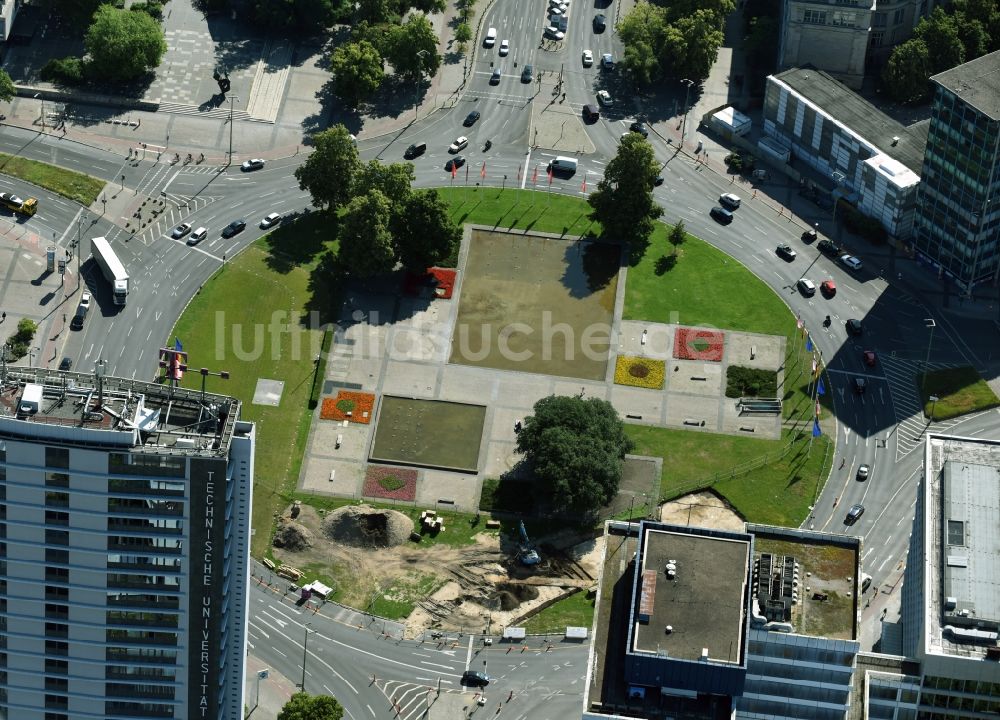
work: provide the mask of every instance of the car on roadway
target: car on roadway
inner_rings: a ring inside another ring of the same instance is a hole
[[[606,30],[607,24],[606,18],[604,14],[598,14],[594,17],[593,24],[593,28],[595,33],[602,33]]]
[[[658,175],[654,180],[653,183],[654,187],[658,187],[664,183],[664,179],[662,175]]]
[[[484,40],[484,46],[489,48],[494,46],[497,36],[497,29],[491,26],[488,30]]]
[[[464,127],[470,127],[476,123],[480,119],[481,115],[480,111],[471,111],[466,117],[463,123]]]
[[[733,193],[725,193],[719,196],[719,202],[725,207],[731,210],[734,210],[739,208],[741,204],[741,198]]]
[[[613,55],[610,53],[604,53],[601,57],[601,65],[603,69],[610,70],[614,69],[614,64]]]
[[[839,262],[846,267],[851,270],[857,271],[861,269],[863,265],[862,261],[856,257],[848,254],[844,254],[839,257]]]
[[[199,227],[188,237],[187,244],[190,246],[194,246],[207,237],[208,231],[206,227]]]
[[[502,76],[500,67],[498,67],[493,69],[490,79],[490,84],[493,85],[499,84]]]
[[[807,244],[813,242],[817,239],[817,233],[815,229],[806,229],[801,235],[801,240]]]
[[[490,684],[491,679],[485,672],[468,670],[463,673],[461,680],[461,685],[472,687],[485,687]]]
[[[504,56],[508,55],[510,47],[509,41],[505,39],[505,40],[501,41],[500,47],[498,53],[500,56]]]
[[[733,214],[728,210],[719,206],[714,206],[709,213],[711,217],[721,224],[729,225],[733,219]]]
[[[247,225],[244,219],[239,219],[233,221],[222,230],[221,235],[225,238],[230,238],[243,231]]]
[[[797,254],[795,250],[791,248],[791,246],[787,244],[779,244],[775,250],[776,255],[790,262],[795,260]]]
[[[797,282],[797,287],[803,296],[810,297],[814,296],[816,291],[816,286],[810,279],[802,277]]]
[[[864,365],[868,367],[875,367],[877,363],[877,356],[875,352],[871,350],[866,350],[862,352],[862,357]]]
[[[596,97],[600,105],[605,106],[609,106],[613,104],[613,100],[610,94],[607,90],[600,90],[596,93]]]
[[[837,289],[835,282],[831,279],[827,279],[822,282],[820,287],[821,291],[826,298],[831,298],[836,295]]]
[[[582,54],[582,63],[584,67],[589,67],[593,65],[594,57],[592,51],[588,49],[585,49]]]
[[[547,37],[555,40],[560,41],[565,38],[565,33],[554,26],[550,25],[551,26],[546,27],[543,34]]]
[[[277,224],[281,221],[282,217],[279,213],[274,212],[267,215],[261,220],[260,225],[261,228],[266,229],[270,228]]]
[[[425,142],[420,142],[409,145],[404,152],[404,159],[412,159],[424,153],[427,147]]]
[[[641,134],[644,138],[648,138],[649,132],[648,128],[643,121],[634,121],[629,128],[630,132]]]
[[[853,504],[849,510],[845,518],[845,525],[852,525],[864,514],[865,510],[864,506],[861,504]]]
[[[251,159],[243,162],[240,169],[245,172],[262,169],[265,165],[265,160],[257,158],[255,159]]]
[[[870,475],[870,466],[867,464],[861,464],[858,468],[856,478],[859,481],[864,481],[868,479]]]
[[[72,367],[72,359],[69,357],[63,357],[58,367],[59,370],[66,371],[70,370]]]
[[[445,167],[446,171],[451,172],[455,171],[461,167],[465,164],[465,159],[462,155],[457,155],[446,162]]]
[[[181,223],[172,230],[171,237],[177,239],[183,238],[185,236],[192,230],[192,225],[188,223]]]
[[[86,310],[90,309],[92,297],[89,292],[83,292],[80,299],[79,306]]]
[[[533,78],[533,65],[529,64],[523,67],[521,75],[521,83],[530,83]]]
[[[448,147],[448,152],[454,154],[458,152],[467,147],[468,143],[468,138],[465,136],[460,136]]]
[[[863,325],[861,320],[857,319],[849,319],[845,324],[846,330],[849,335],[855,336],[859,336],[863,334]]]

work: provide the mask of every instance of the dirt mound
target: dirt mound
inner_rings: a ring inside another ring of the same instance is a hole
[[[396,511],[376,509],[364,505],[344,507],[334,511],[323,521],[323,531],[333,540],[348,545],[365,548],[385,548],[403,544],[414,529],[413,521],[405,515]]]
[[[273,545],[278,548],[282,548],[294,552],[305,550],[313,545],[313,535],[311,531],[299,523],[293,522],[285,522],[280,524],[275,534],[273,541]]]
[[[494,598],[494,602],[498,601],[500,610],[505,611],[510,611],[516,609],[524,602],[534,600],[539,597],[539,591],[537,587],[525,585],[513,584],[508,584],[504,583],[497,586]]]

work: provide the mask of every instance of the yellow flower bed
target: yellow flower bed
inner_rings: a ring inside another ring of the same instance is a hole
[[[663,388],[665,376],[665,361],[632,356],[617,356],[614,380],[616,384],[632,386],[658,390]]]

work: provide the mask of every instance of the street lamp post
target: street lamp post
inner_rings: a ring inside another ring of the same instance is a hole
[[[229,98],[230,105],[229,128],[229,141],[228,160],[228,164],[232,166],[233,142],[233,129],[234,107],[234,100],[239,99],[238,96],[230,95]]]
[[[39,347],[29,348],[29,368],[34,367],[34,357],[36,354],[40,354],[41,350]]]
[[[42,130],[45,131],[45,122],[44,99],[39,92],[32,96],[36,99],[41,99],[41,120]]]
[[[305,692],[306,664],[308,638],[310,631],[311,623],[306,623],[304,627],[303,657],[302,662],[302,672],[300,688],[303,693]]]
[[[683,146],[685,141],[686,127],[686,119],[688,112],[689,93],[691,87],[694,83],[694,81],[689,79],[682,79],[681,82],[686,84],[685,103],[684,103],[682,123],[681,146]]]
[[[935,395],[931,395],[928,399],[932,402],[932,406],[930,416],[930,421],[933,422],[934,418],[936,403],[939,399],[939,397]]]
[[[417,120],[419,112],[419,88],[417,97],[415,101],[415,121]],[[421,59],[429,53],[425,50],[419,50],[417,53],[417,57]],[[423,71],[422,64],[421,62],[420,70],[420,74],[421,80],[423,77]]]
[[[926,379],[934,332],[936,325],[934,318],[925,318],[924,320],[925,326],[930,330],[926,355],[923,367],[923,375],[921,385],[921,393],[925,392],[926,384]]]
[[[259,704],[260,681],[263,679],[267,679],[269,675],[269,669],[264,669],[257,672],[256,679],[256,688],[255,703],[246,716],[247,719],[256,710]]]

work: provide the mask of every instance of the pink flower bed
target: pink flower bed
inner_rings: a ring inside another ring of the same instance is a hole
[[[722,332],[713,330],[680,327],[676,330],[673,354],[675,359],[698,360],[714,362],[721,362],[723,357],[724,341],[724,336]]]
[[[413,501],[415,497],[417,476],[417,470],[410,468],[387,467],[381,466],[369,466],[367,470],[363,490],[362,496],[407,501]]]

